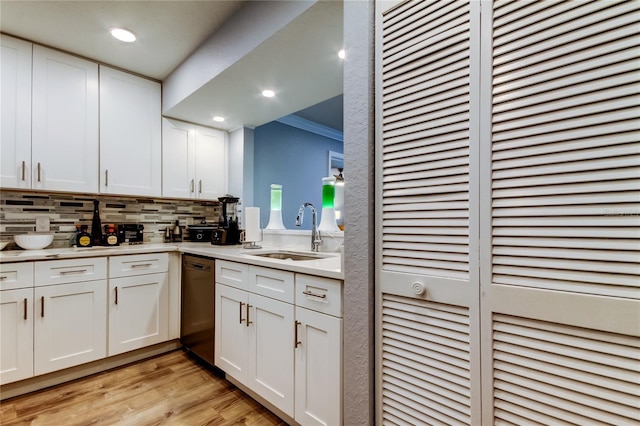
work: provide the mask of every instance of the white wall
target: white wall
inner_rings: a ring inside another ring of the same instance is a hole
[[[348,223],[345,227],[344,340],[344,388],[343,392],[344,410],[343,425],[374,425],[374,346],[374,182],[373,178],[374,160],[374,82],[373,77],[374,3],[363,1],[344,1],[344,40],[347,52],[344,69],[344,148],[345,170],[349,170],[348,183],[345,187],[345,213]]]

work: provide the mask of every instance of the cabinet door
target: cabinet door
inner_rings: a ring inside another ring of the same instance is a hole
[[[169,306],[168,295],[168,273],[159,273],[111,279],[109,281],[109,356],[118,354],[162,342],[168,340],[168,328],[169,324],[168,313]]]
[[[248,386],[258,394],[292,418],[294,414],[294,309],[293,305],[262,296],[249,293],[249,313],[247,317],[250,333],[249,353],[250,357]]]
[[[32,148],[32,188],[36,189],[81,192],[98,192],[98,157],[99,153],[98,112],[98,68],[97,64],[53,50],[35,45],[33,49]]]
[[[31,168],[31,85],[32,63],[32,44],[24,41],[1,35],[0,68],[0,89],[1,97],[0,122],[2,123],[0,141],[0,187],[11,188],[30,188],[31,182],[30,172]]]
[[[155,196],[161,196],[162,143],[161,138],[161,87],[159,83],[103,66],[100,66],[100,192],[112,194]]]
[[[163,160],[162,176],[163,174],[162,189],[162,193],[164,197],[190,198],[194,196],[196,188],[195,173],[195,126],[191,124],[164,118],[162,120],[163,125],[162,144]]]
[[[34,344],[34,373],[39,375],[103,358],[106,356],[107,313],[106,308],[106,280],[35,287]]]
[[[295,355],[295,387],[296,393],[295,420],[302,425],[338,425],[342,423],[342,319],[298,307],[295,312],[296,316],[297,339]]]
[[[216,287],[215,326],[215,365],[240,382],[247,385],[248,369],[248,335],[249,331],[246,323],[248,295],[245,291],[217,283]]]
[[[196,198],[205,199],[215,199],[227,193],[227,143],[224,131],[199,126],[196,127],[195,152]]]
[[[33,376],[33,288],[0,291],[0,384],[5,384],[31,377]]]

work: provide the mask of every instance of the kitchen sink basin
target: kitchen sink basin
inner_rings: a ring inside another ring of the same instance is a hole
[[[280,250],[276,251],[253,253],[248,255],[274,259],[281,260],[302,261],[317,260],[327,258],[332,256],[324,254],[318,253],[311,253],[288,251],[283,251]]]

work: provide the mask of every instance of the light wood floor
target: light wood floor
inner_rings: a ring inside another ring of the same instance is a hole
[[[34,393],[9,399],[0,403],[0,424],[4,426],[14,425],[53,426],[92,425],[259,425],[287,425],[284,422],[225,380],[220,378],[202,366],[180,349],[167,354]]]

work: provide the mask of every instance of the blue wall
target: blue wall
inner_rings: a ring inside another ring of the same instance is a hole
[[[265,228],[269,222],[270,204],[270,184],[283,184],[282,207],[283,222],[286,229],[311,229],[311,209],[306,209],[304,217],[303,226],[298,228],[294,225],[299,207],[305,202],[311,202],[318,210],[318,224],[320,220],[322,192],[322,178],[328,174],[328,151],[343,153],[343,143],[339,141],[274,121],[255,128],[254,133],[254,206],[261,208],[261,227]]]

